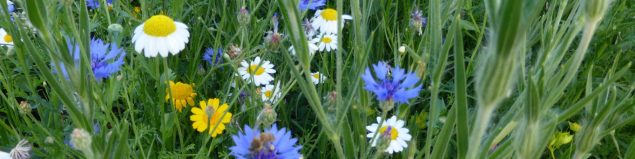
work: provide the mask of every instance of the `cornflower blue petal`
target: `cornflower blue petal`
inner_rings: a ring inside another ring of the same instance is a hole
[[[207,48],[203,56],[203,60],[207,62],[208,64],[212,66],[220,64],[223,62],[223,52],[221,48],[219,48],[216,50],[212,48]],[[213,59],[215,60],[212,60]]]
[[[100,5],[100,0],[86,0],[86,4],[89,9],[95,9],[99,7]],[[112,4],[112,0],[108,0],[105,2],[109,5]]]
[[[403,89],[399,91],[395,94],[394,98],[396,102],[401,103],[408,103],[408,100],[412,98],[414,98],[418,96],[418,94],[422,88],[422,85],[420,85],[416,87],[411,89]]]
[[[318,9],[320,7],[325,6],[326,2],[326,0],[300,0],[299,5],[299,9],[302,11],[307,9],[314,10]]]
[[[9,8],[7,8],[9,13],[11,13],[15,11],[15,7],[13,4],[6,6]]]
[[[365,87],[365,89],[370,91],[374,90],[377,84],[377,83],[371,73],[369,68],[366,68],[365,73],[366,74],[363,74],[361,78],[363,79],[366,84]]]
[[[405,80],[404,79],[401,85],[401,87],[406,88],[412,87],[413,86],[420,80],[418,76],[417,76],[413,73],[408,73],[407,75],[406,73]]]
[[[394,67],[393,69],[392,67],[392,81],[391,83],[395,86],[399,86],[401,81],[403,80],[405,72],[405,70],[398,67]]]
[[[379,78],[381,80],[387,79],[386,78],[388,71],[388,65],[384,62],[382,61],[377,64],[373,65],[374,71],[378,79]]]

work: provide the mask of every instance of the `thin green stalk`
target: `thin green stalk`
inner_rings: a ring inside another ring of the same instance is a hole
[[[430,46],[429,53],[437,54],[441,51],[442,39],[442,35],[441,4],[441,0],[431,0],[429,8],[430,22],[429,21],[430,28],[425,32],[429,32]],[[438,94],[438,90],[440,82],[441,73],[445,66],[445,58],[438,58],[439,63],[435,69],[435,73],[433,77],[431,93],[430,114],[430,119],[431,123],[436,122],[437,112]],[[432,143],[433,137],[436,131],[434,126],[429,126],[426,136],[425,144],[423,150],[426,157],[430,157],[430,151]],[[447,58],[447,53],[442,53],[442,55],[446,55]]]
[[[481,150],[482,145],[481,144],[483,140],[483,137],[486,131],[494,109],[496,107],[492,106],[481,106],[483,107],[479,107],[473,128],[470,134],[469,142],[471,146],[468,147],[468,150],[466,156],[467,159],[476,159],[480,157],[479,153]]]

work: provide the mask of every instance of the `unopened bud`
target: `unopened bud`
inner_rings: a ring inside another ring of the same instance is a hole
[[[72,133],[71,136],[71,142],[74,146],[77,149],[83,151],[89,151],[91,150],[92,138],[89,132],[88,132],[84,129],[79,128],[75,128]]]
[[[141,9],[140,6],[135,6],[133,10],[134,10],[134,12],[138,14],[139,13],[141,13]]]
[[[123,31],[123,27],[119,24],[113,23],[115,24],[110,24],[108,27],[108,31],[111,32],[118,33]]]
[[[260,122],[267,127],[271,126],[276,120],[277,118],[277,114],[270,104],[266,103],[264,106],[263,110],[260,113],[258,118]]]
[[[237,18],[240,25],[241,26],[245,26],[249,24],[250,22],[250,17],[251,19],[249,11],[244,7],[242,7],[239,12]]]
[[[276,32],[269,31],[271,32],[267,32],[267,35],[264,40],[268,47],[272,49],[277,49],[282,40],[282,35]]]
[[[572,130],[574,133],[579,131],[581,129],[581,125],[575,122],[571,123],[573,122],[569,122],[569,126],[570,130]]]
[[[399,53],[403,53],[402,54],[406,52],[406,47],[402,45],[402,47],[401,45],[398,49]]]
[[[207,74],[206,73],[205,67],[204,69],[201,65],[199,65],[197,70],[197,74],[202,76],[203,75]]]
[[[47,138],[46,136],[44,143],[49,144],[53,144],[55,140],[54,137],[50,136],[48,136]]]
[[[20,113],[24,114],[28,114],[31,113],[32,108],[31,108],[30,104],[26,101],[21,101],[19,105],[19,107]]]

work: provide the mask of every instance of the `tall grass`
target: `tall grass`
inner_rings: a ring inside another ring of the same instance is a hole
[[[235,75],[241,61],[259,56],[275,64],[275,82],[281,82],[284,99],[271,104],[277,115],[276,124],[292,131],[292,136],[298,138],[304,158],[549,158],[631,158],[635,153],[633,128],[635,108],[635,73],[631,63],[635,58],[634,2],[627,0],[521,0],[517,1],[423,0],[406,1],[390,0],[327,0],[327,7],[336,9],[339,17],[350,15],[354,18],[338,30],[338,51],[310,56],[302,21],[312,17],[314,11],[299,11],[295,0],[257,0],[169,1],[159,0],[115,1],[111,6],[103,5],[95,9],[87,9],[86,0],[65,1],[14,0],[18,12],[8,13],[6,1],[1,1],[0,24],[14,39],[14,47],[2,46],[0,57],[0,151],[9,152],[21,138],[33,144],[32,156],[48,158],[231,158],[229,147],[235,144],[230,136],[241,132],[244,125],[263,125],[259,116],[265,103],[259,99],[259,88],[245,82]],[[366,68],[381,60],[418,74],[424,87],[417,98],[390,111],[382,110],[374,94],[364,89],[364,81],[360,78]],[[209,98],[219,98],[230,107],[233,116],[224,133],[215,138],[192,129],[189,107],[178,113],[165,98],[169,80],[194,83],[197,102]],[[188,25],[191,36],[185,49],[175,56],[147,58],[135,51],[131,39],[135,27],[155,14],[165,14]],[[403,152],[388,154],[369,144],[366,126],[374,123],[376,117],[386,118],[393,115],[404,121],[413,138]],[[127,53],[124,67],[113,77],[99,81],[94,79],[90,66],[89,41],[93,37],[121,45]],[[91,153],[74,149],[68,144],[74,128],[86,129],[92,137]],[[280,32],[285,36],[279,47],[268,46],[263,38],[272,28],[271,20],[275,13],[280,17]],[[222,64],[210,66],[201,59],[205,48],[222,48],[226,53]],[[421,34],[409,25],[411,12],[421,9],[428,22]],[[67,39],[78,42],[81,54],[79,64],[68,53]],[[557,147],[553,146],[559,132],[571,132],[573,141]],[[313,85],[310,74],[316,70],[329,77],[323,84]],[[80,68],[69,72],[69,78],[52,70],[62,70],[61,64]],[[239,47],[243,53],[235,57],[228,57],[227,52],[233,47]],[[568,122],[580,123],[581,129],[575,132],[569,128]],[[292,45],[298,54],[294,57],[288,50]],[[241,7],[248,10],[247,15],[239,15]],[[251,17],[242,23],[238,16]],[[398,51],[400,46],[406,47],[405,52]]]

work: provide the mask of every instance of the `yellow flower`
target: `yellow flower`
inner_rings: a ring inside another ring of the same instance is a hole
[[[580,125],[576,122],[569,122],[569,127],[574,133],[577,132],[581,129],[581,125]]]
[[[563,145],[570,143],[573,139],[573,135],[572,135],[568,132],[558,132],[555,134],[554,135],[549,144],[549,147],[557,148]]]
[[[179,82],[175,83],[172,81],[169,82],[169,89],[167,89],[168,94],[167,94],[165,98],[167,102],[168,99],[170,99],[170,95],[172,95],[172,103],[176,109],[180,112],[181,112],[182,108],[189,104],[190,105],[194,106],[195,104],[193,98],[198,94],[194,93],[194,89],[193,91],[193,85],[188,84]]]
[[[193,115],[190,116],[190,120],[193,121],[192,127],[199,132],[203,132],[205,130],[209,128],[209,134],[214,138],[219,134],[221,134],[225,128],[225,124],[229,123],[233,113],[227,112],[228,106],[225,102],[220,106],[220,101],[217,97],[206,101],[199,101],[200,108],[196,107],[192,108]]]

